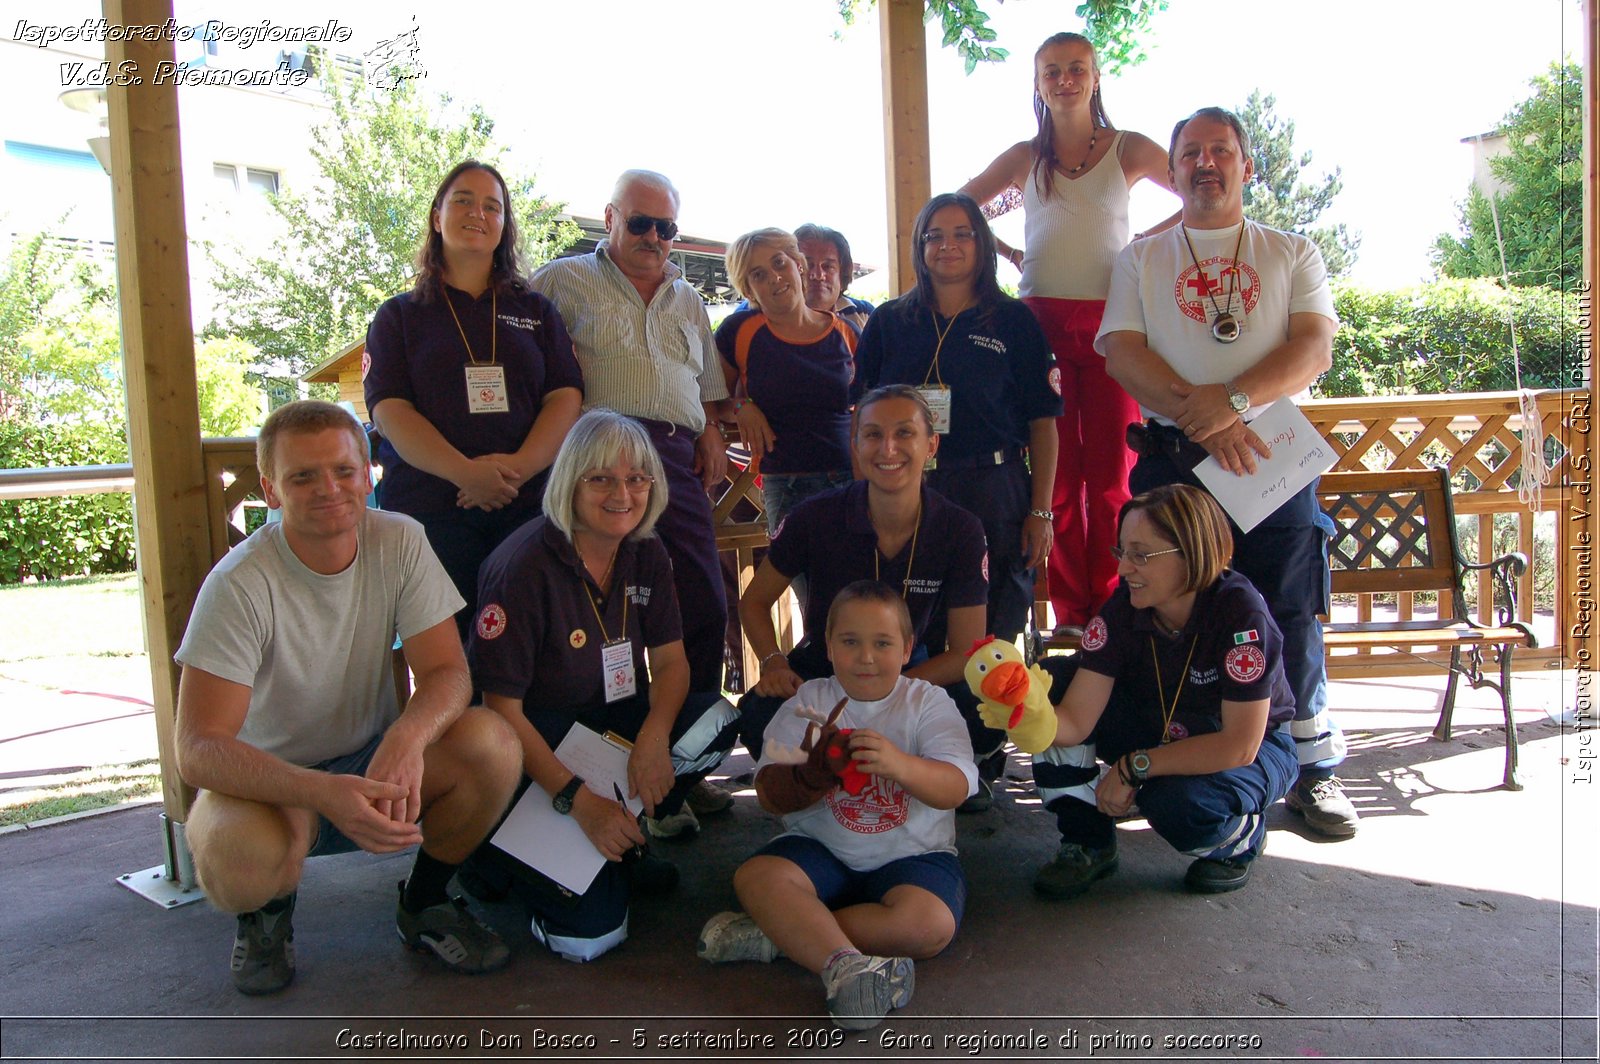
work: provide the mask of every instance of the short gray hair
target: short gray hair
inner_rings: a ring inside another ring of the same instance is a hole
[[[1184,128],[1195,119],[1207,118],[1227,124],[1234,132],[1241,149],[1241,157],[1245,160],[1251,159],[1251,145],[1250,138],[1241,121],[1233,112],[1218,106],[1202,107],[1179,121],[1174,127],[1169,145],[1169,167],[1175,168],[1175,155],[1177,142]]]
[[[644,517],[628,538],[636,541],[652,535],[654,526],[667,505],[668,489],[664,466],[646,430],[637,421],[606,408],[594,408],[583,414],[569,432],[556,457],[545,485],[543,508],[548,520],[570,540],[577,525],[574,502],[581,478],[588,470],[608,467],[620,460],[640,467],[654,479]]]
[[[681,209],[681,198],[678,191],[669,178],[658,172],[645,169],[628,169],[621,174],[614,185],[610,202],[614,204],[619,203],[633,185],[645,185],[652,186],[666,192],[672,199],[675,209]]]

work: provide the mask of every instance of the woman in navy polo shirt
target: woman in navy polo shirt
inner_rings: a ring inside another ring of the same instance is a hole
[[[381,435],[376,459],[384,468],[379,504],[419,519],[431,544],[468,606],[456,618],[464,641],[468,634],[480,564],[508,534],[539,512],[542,478],[581,409],[582,381],[570,338],[553,304],[525,286],[519,259],[517,226],[503,178],[493,167],[469,159],[450,170],[435,192],[413,289],[383,303],[369,328],[363,370],[365,402]]]
[[[641,424],[599,407],[579,418],[555,460],[544,493],[544,515],[526,523],[497,548],[482,567],[479,608],[467,653],[487,705],[504,716],[520,737],[526,781],[549,795],[556,812],[572,817],[608,862],[586,893],[576,897],[486,843],[474,865],[479,875],[508,875],[530,912],[534,936],[568,959],[591,960],[626,939],[629,887],[648,889],[637,872],[645,869],[657,889],[676,885],[676,870],[660,858],[639,859],[646,834],[621,802],[591,789],[553,754],[575,723],[631,741],[628,767],[629,790],[642,800],[646,816],[662,819],[681,812],[687,792],[724,758],[736,738],[735,710],[716,692],[689,693],[689,671],[668,554],[652,530],[666,503],[667,480],[659,457]]]
[[[918,215],[914,228],[916,286],[910,293],[880,306],[868,321],[858,353],[857,392],[892,383],[910,384],[927,397],[941,441],[929,485],[982,520],[990,553],[987,631],[1008,642],[1021,633],[1033,600],[1033,569],[1047,557],[1053,536],[1050,509],[1057,451],[1055,419],[1063,410],[1054,358],[1033,314],[1021,302],[1003,294],[997,284],[994,237],[976,202],[962,193],[945,193],[932,198]],[[976,747],[981,761],[989,748]]]
[[[906,674],[942,686],[961,684],[967,649],[982,636],[987,588],[984,534],[978,519],[924,486],[923,468],[939,447],[925,401],[915,389],[895,384],[864,395],[856,410],[852,450],[863,479],[805,500],[788,515],[738,606],[746,641],[760,657],[760,679],[740,701],[739,736],[753,756],[759,756],[764,730],[780,706],[804,681],[833,675],[824,644],[827,614],[837,592],[857,580],[876,579],[900,589],[912,619],[914,655]],[[780,651],[771,611],[786,587],[802,575],[807,582],[804,640],[787,655]],[[968,728],[982,728],[973,711]]]
[[[858,336],[854,327],[830,311],[811,310],[805,303],[805,259],[791,233],[769,227],[744,234],[731,244],[727,255],[730,279],[751,308],[734,312],[718,327],[716,338],[742,438],[761,468],[765,520],[771,534],[795,504],[817,493],[850,482],[850,394]]]
[[[1167,485],[1133,498],[1119,512],[1117,560],[1121,584],[1085,630],[1079,656],[1047,659],[1058,723],[1055,745],[1035,757],[1034,775],[1042,800],[1056,816],[1063,840],[1056,857],[1034,878],[1037,892],[1058,899],[1075,896],[1118,867],[1114,818],[1128,815],[1135,803],[1155,832],[1193,860],[1184,879],[1189,889],[1212,894],[1244,887],[1266,842],[1265,811],[1293,787],[1300,768],[1286,725],[1294,715],[1294,699],[1282,669],[1282,637],[1259,593],[1247,579],[1228,569],[1234,548],[1227,520],[1211,495],[1188,485]],[[1112,766],[1101,776],[1096,758]]]

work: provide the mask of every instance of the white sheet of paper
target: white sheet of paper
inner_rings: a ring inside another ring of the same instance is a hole
[[[1257,473],[1240,477],[1228,471],[1209,456],[1195,468],[1195,474],[1239,527],[1248,532],[1304,487],[1332,467],[1337,459],[1336,451],[1317,431],[1289,397],[1276,401],[1250,423],[1250,427],[1267,443],[1272,452],[1270,459],[1257,458]]]
[[[536,784],[528,787],[494,835],[490,842],[578,895],[587,890],[606,861],[572,817],[555,812],[551,796]],[[586,787],[604,797],[615,801],[614,784],[627,794],[627,764],[630,748],[624,741],[602,735],[581,724],[575,724],[554,752],[560,762],[585,780]],[[625,803],[636,816],[642,810],[642,801],[634,796]]]

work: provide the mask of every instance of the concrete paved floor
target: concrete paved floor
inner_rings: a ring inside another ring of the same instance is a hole
[[[1137,820],[1122,826],[1122,871],[1073,903],[1044,903],[1028,889],[1032,871],[1054,851],[1053,834],[1016,759],[993,811],[960,820],[960,846],[972,893],[964,928],[945,955],[919,965],[915,1000],[876,1031],[842,1037],[824,1021],[818,981],[789,962],[711,967],[693,957],[694,934],[710,914],[733,905],[731,870],[774,830],[748,791],[694,841],[666,847],[685,875],[676,896],[635,905],[629,943],[592,965],[572,966],[535,947],[515,906],[489,906],[484,913],[518,949],[511,967],[490,977],[458,977],[399,947],[392,931],[393,889],[412,859],[353,854],[310,863],[296,916],[299,975],[288,991],[267,1000],[238,996],[226,977],[233,920],[202,903],[165,911],[115,883],[118,876],[160,861],[157,806],[0,835],[0,1056],[9,1059],[463,1059],[876,1057],[910,1059],[1596,1060],[1597,786],[1581,782],[1579,737],[1548,718],[1572,703],[1553,676],[1518,676],[1524,791],[1501,791],[1501,737],[1490,693],[1466,693],[1453,740],[1430,740],[1439,684],[1412,679],[1334,684],[1334,706],[1353,743],[1343,774],[1365,820],[1356,839],[1331,843],[1312,836],[1281,806],[1272,813],[1270,850],[1245,892],[1211,899],[1180,891],[1185,861]],[[402,1046],[349,1044],[364,1034],[413,1038]],[[741,757],[724,767],[734,777],[750,765]]]

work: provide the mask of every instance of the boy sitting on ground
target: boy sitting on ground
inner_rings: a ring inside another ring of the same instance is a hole
[[[783,818],[785,832],[737,869],[733,885],[746,913],[723,912],[702,929],[697,952],[707,961],[771,960],[781,953],[821,976],[833,1022],[847,1029],[867,1029],[909,1002],[914,984],[914,960],[934,957],[950,943],[960,922],[967,888],[956,854],[954,808],[975,790],[977,775],[966,727],[949,695],[935,685],[900,675],[911,654],[911,620],[900,593],[877,581],[858,581],[843,589],[830,606],[825,644],[836,675],[804,683],[773,720],[755,778],[761,806]]]

